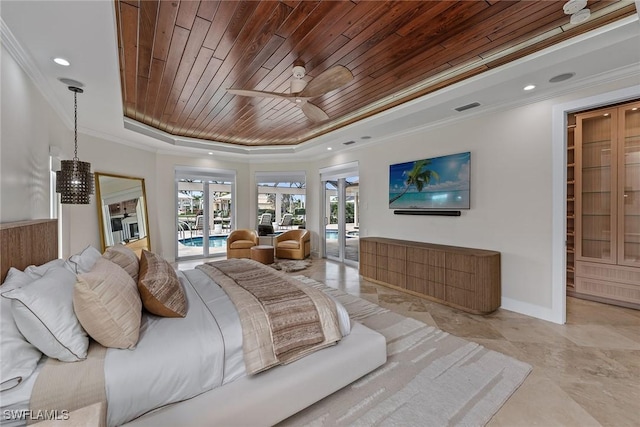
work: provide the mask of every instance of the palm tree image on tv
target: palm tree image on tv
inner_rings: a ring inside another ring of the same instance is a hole
[[[431,162],[426,159],[413,162],[413,167],[410,171],[406,172],[406,185],[403,191],[399,194],[390,199],[389,203],[391,204],[406,194],[413,185],[420,193],[424,187],[433,179],[438,180],[439,176],[436,172],[429,169],[425,169]]]
[[[470,189],[469,181],[470,161],[470,152],[456,154],[390,165],[389,174],[389,207],[393,209],[470,209],[469,201]]]

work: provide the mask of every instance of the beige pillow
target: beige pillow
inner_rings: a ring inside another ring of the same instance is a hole
[[[126,271],[116,264],[104,258],[100,258],[90,272],[78,275],[74,290],[73,301],[74,311],[81,324],[90,336],[105,347],[124,348],[133,348],[137,344],[140,329],[142,309],[142,303],[135,283]]]
[[[120,266],[132,277],[136,283],[138,279],[139,269],[139,259],[133,250],[126,246],[121,244],[109,247],[102,256]]]
[[[186,298],[183,290],[175,271],[167,261],[155,254],[149,251],[143,250],[140,260],[140,265],[138,285],[138,289],[144,306],[150,313],[164,317],[185,317],[187,310]]]

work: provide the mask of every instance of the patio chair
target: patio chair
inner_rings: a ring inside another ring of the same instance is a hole
[[[269,213],[264,213],[260,216],[259,221],[259,225],[272,225],[271,218],[271,214]]]
[[[259,240],[257,232],[255,230],[245,229],[239,229],[231,231],[227,238],[227,258],[251,258],[251,247],[259,245]]]
[[[291,228],[293,223],[293,215],[289,213],[285,213],[281,219],[280,223],[278,225],[279,229],[287,228]]]

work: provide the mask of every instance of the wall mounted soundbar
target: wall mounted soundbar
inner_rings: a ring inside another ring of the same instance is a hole
[[[461,211],[457,210],[394,210],[394,214],[399,215],[422,215],[443,216],[461,216]]]

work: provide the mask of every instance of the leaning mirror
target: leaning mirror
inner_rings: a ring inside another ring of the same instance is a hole
[[[150,250],[150,243],[148,229],[148,219],[146,201],[145,183],[144,179],[96,172],[95,177],[97,196],[98,215],[101,226],[101,240],[103,252],[108,247],[118,244],[123,244],[131,248],[139,255],[143,249]]]

